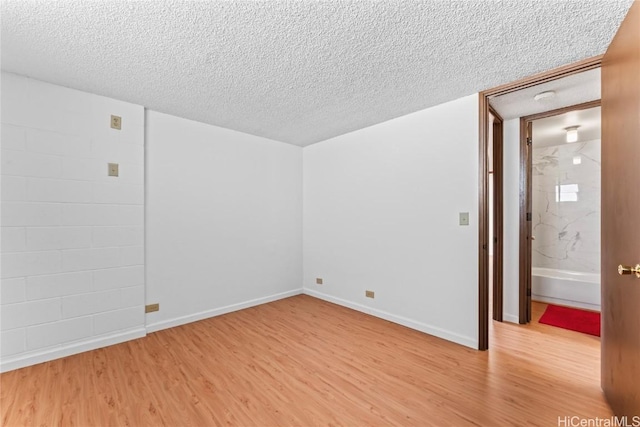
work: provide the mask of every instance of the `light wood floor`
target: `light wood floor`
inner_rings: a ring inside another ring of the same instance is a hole
[[[492,349],[487,352],[480,352],[307,296],[302,295],[199,322],[154,333],[142,339],[2,374],[0,398],[3,425],[147,426],[226,425],[257,426],[374,425],[456,425],[526,425],[557,426],[559,416],[605,417],[611,415],[599,386],[599,338],[536,323],[545,305],[534,304],[534,320],[530,325],[492,324]]]

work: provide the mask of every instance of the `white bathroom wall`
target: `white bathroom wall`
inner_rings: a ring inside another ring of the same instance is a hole
[[[1,224],[0,343],[1,349],[0,370],[5,371],[139,337],[144,335],[144,112],[143,107],[74,90],[3,72],[1,99]],[[120,177],[107,177],[107,163],[119,163]],[[110,129],[111,114],[122,116],[122,130]]]
[[[600,273],[600,238],[601,160],[600,152],[601,142],[600,139],[553,146],[539,147],[533,144],[532,157],[532,191],[533,235],[537,238],[532,243],[532,266],[571,271],[593,273]],[[533,125],[534,136],[536,131],[536,121]]]
[[[504,135],[503,142],[503,267],[503,320],[518,323],[519,319],[519,205],[520,191],[519,187],[520,179],[520,118],[503,121],[503,128]]]
[[[384,318],[477,349],[478,336],[478,95],[466,97],[309,146],[304,148],[304,283],[305,293]],[[459,212],[470,212],[470,226],[459,226]],[[375,299],[365,298],[365,290],[375,291]],[[323,278],[323,285],[316,284],[316,278]]]
[[[146,302],[160,304],[160,311],[147,314],[147,331],[154,331],[301,293],[302,289],[302,148],[295,146],[147,110],[146,124],[147,164],[147,285]]]

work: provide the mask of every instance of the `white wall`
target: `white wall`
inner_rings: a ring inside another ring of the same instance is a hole
[[[477,95],[467,97],[304,148],[149,111],[142,107],[17,76],[2,73],[2,228],[0,306],[0,369],[4,371],[143,336],[145,332],[166,328],[300,293],[305,292],[475,348],[477,344],[477,158]],[[110,114],[123,116],[122,131],[109,129]],[[120,178],[106,176],[108,162],[120,163]],[[458,226],[458,212],[470,212],[471,225]],[[160,312],[144,315],[144,303],[160,303]],[[377,292],[374,300],[364,298],[365,288]],[[324,277],[323,287],[315,285],[315,277]],[[303,252],[303,209],[305,223]]]
[[[1,97],[2,203],[0,222],[2,227],[0,303],[1,354],[0,369],[4,371],[135,338],[144,335],[144,243],[143,239],[144,167],[144,112],[143,107],[53,85],[3,72]],[[110,129],[110,114],[122,116],[122,130]],[[120,177],[107,177],[108,162],[119,163]]]
[[[304,153],[304,283],[306,293],[385,318],[477,349],[478,332],[478,95],[466,97],[306,147]],[[470,226],[459,226],[459,212],[470,212]],[[365,298],[365,290],[375,290],[375,299]],[[323,278],[324,285],[315,285],[315,278]]]
[[[518,323],[519,319],[519,207],[520,190],[519,188],[520,176],[520,118],[504,121],[503,128],[504,135],[503,142],[503,240],[504,247],[503,258],[503,320]]]
[[[302,288],[302,151],[299,147],[147,110],[147,210],[146,214],[147,234],[147,303],[160,303],[160,312],[147,314],[147,327],[150,332],[300,293]]]

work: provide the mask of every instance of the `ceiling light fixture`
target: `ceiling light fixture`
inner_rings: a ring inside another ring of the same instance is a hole
[[[537,101],[542,101],[547,100],[551,98],[555,97],[556,93],[555,91],[545,91],[534,96],[534,100]]]
[[[578,130],[579,126],[573,126],[565,128],[566,134],[566,142],[568,143],[577,142],[578,140]]]

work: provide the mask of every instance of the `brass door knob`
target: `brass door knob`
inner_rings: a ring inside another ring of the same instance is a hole
[[[640,264],[638,264],[634,267],[630,266],[625,266],[621,264],[621,265],[618,266],[618,274],[621,275],[628,275],[635,274],[637,278],[640,278]]]

